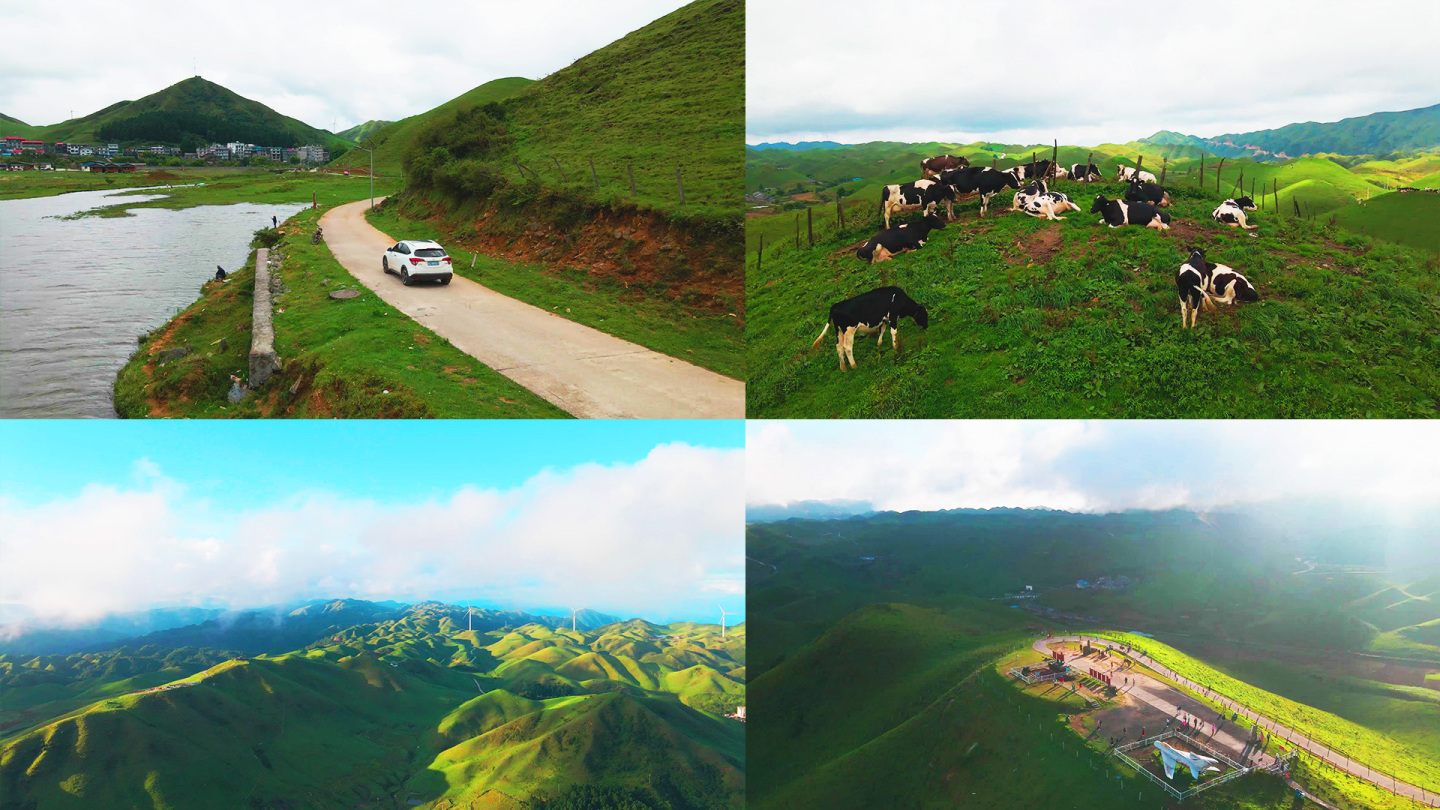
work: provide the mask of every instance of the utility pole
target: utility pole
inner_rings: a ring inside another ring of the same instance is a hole
[[[370,189],[370,204],[369,208],[373,209],[374,205],[373,178],[374,180],[373,165],[373,150],[358,146],[354,147],[360,149],[369,153],[370,163],[369,173]]]

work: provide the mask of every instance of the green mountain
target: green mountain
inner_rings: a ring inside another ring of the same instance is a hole
[[[0,684],[6,691],[6,734],[0,741],[0,791],[7,807],[240,806],[258,808],[318,808],[383,802],[383,806],[522,808],[580,806],[627,808],[737,808],[744,805],[744,724],[719,716],[744,701],[744,627],[721,639],[716,626],[625,621],[589,631],[556,630],[539,623],[470,630],[466,608],[427,603],[337,631],[329,630],[302,650],[248,657],[214,651],[149,646],[67,657],[0,656]],[[318,605],[312,612],[344,616],[355,606]]]
[[[1382,112],[1325,123],[1310,122],[1290,124],[1279,128],[1240,133],[1232,133],[1203,138],[1170,131],[1161,131],[1142,141],[1156,145],[1177,144],[1194,146],[1225,157],[1257,156],[1256,151],[1245,147],[1254,146],[1271,154],[1270,159],[1283,159],[1277,156],[1281,152],[1290,157],[1321,153],[1335,153],[1343,155],[1370,155],[1440,147],[1440,103],[1429,107],[1397,112]]]
[[[265,146],[294,146],[319,143],[333,149],[350,145],[347,140],[276,112],[266,106],[199,77],[193,77],[135,101],[121,101],[87,116],[42,128],[46,142],[115,143],[142,143],[178,146],[199,143],[240,141]]]
[[[12,117],[0,113],[0,137],[22,137],[28,139],[39,139],[43,133],[44,128],[30,125]]]
[[[1436,575],[1419,572],[1438,563],[1427,539],[1418,545],[1425,560],[1399,566],[1415,574],[1364,573],[1402,555],[1407,540],[1375,526],[1367,513],[1308,503],[1261,505],[1200,514],[1182,511],[1093,514],[1011,509],[886,513],[836,520],[794,520],[747,526],[747,610],[759,633],[752,714],[766,719],[748,729],[750,808],[822,808],[838,806],[1002,808],[1064,800],[1067,808],[1153,807],[1160,791],[1108,755],[1095,721],[1102,713],[1134,711],[1131,703],[1073,696],[1068,685],[1017,689],[1005,675],[1011,667],[1040,661],[1030,647],[1037,633],[1094,632],[1117,626],[1141,629],[1165,642],[1126,636],[1165,655],[1173,668],[1383,767],[1424,784],[1438,779],[1440,693],[1423,688],[1425,673],[1440,670],[1440,647],[1409,646],[1405,655],[1430,655],[1430,665],[1374,656],[1374,630],[1355,633],[1371,621],[1384,628],[1435,616]],[[1252,810],[1290,804],[1283,782],[1258,773],[1186,801],[1186,806]],[[1300,783],[1351,810],[1393,808],[1389,794],[1301,760],[1293,770]],[[1437,639],[1428,621],[1396,632]],[[1006,597],[1029,584],[1035,589],[1023,598]],[[1076,588],[1079,577],[1100,587]]]
[[[379,130],[393,122],[378,120],[371,120],[339,132],[337,136],[354,142],[362,142]]]

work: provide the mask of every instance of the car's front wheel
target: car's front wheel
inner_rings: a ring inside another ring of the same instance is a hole
[[[382,256],[382,269],[385,274],[390,274],[391,270],[388,266],[388,259]]]

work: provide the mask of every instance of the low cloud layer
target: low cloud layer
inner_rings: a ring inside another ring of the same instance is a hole
[[[1440,4],[1377,0],[1363,7],[1285,0],[1160,3],[1137,10],[1101,0],[1025,0],[1000,6],[920,0],[881,4],[870,0],[835,0],[820,7],[807,0],[774,0],[749,5],[747,17],[747,142],[836,140],[853,144],[872,140],[1031,143],[1124,143],[1166,129],[1207,136],[1428,106],[1440,102],[1433,76],[1440,75],[1440,53],[1432,45],[1440,29]]]
[[[746,503],[783,505],[806,500],[864,500],[883,510],[1014,507],[1097,512],[1129,509],[1206,508],[1287,498],[1319,497],[1382,506],[1397,512],[1428,508],[1440,502],[1440,425],[1424,422],[1263,422],[1144,422],[1020,421],[947,422],[751,422],[747,429]]]
[[[0,496],[0,563],[5,570],[0,599],[12,614],[24,612],[48,623],[76,623],[115,613],[169,605],[259,606],[312,598],[350,597],[368,599],[480,598],[506,608],[569,604],[643,617],[705,619],[718,601],[737,611],[743,607],[743,452],[673,444],[659,446],[635,464],[590,465],[540,473],[519,486],[502,490],[466,487],[437,500],[395,505],[315,493],[234,513],[188,495],[183,486],[151,468],[135,488],[90,485],[75,497],[38,504]]]
[[[0,111],[41,127],[92,113],[119,101],[137,99],[196,74],[313,126],[338,131],[371,119],[396,120],[428,110],[485,82],[507,76],[542,77],[684,5],[680,0],[628,0],[622,3],[587,3],[574,0],[539,0],[525,4],[436,0],[406,7],[375,0],[322,0],[265,8],[217,4],[130,3],[119,14],[113,5],[95,0],[73,0],[60,13],[46,5],[9,3],[0,14],[0,23],[11,45],[0,50],[0,68],[7,78],[0,90]],[[47,43],[63,43],[65,58],[49,58],[41,53]]]

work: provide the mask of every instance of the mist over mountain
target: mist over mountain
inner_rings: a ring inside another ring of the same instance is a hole
[[[863,501],[839,499],[819,501],[799,501],[784,505],[770,504],[746,505],[746,522],[769,522],[785,520],[793,518],[818,519],[831,519],[870,514],[875,511],[871,503]]]

